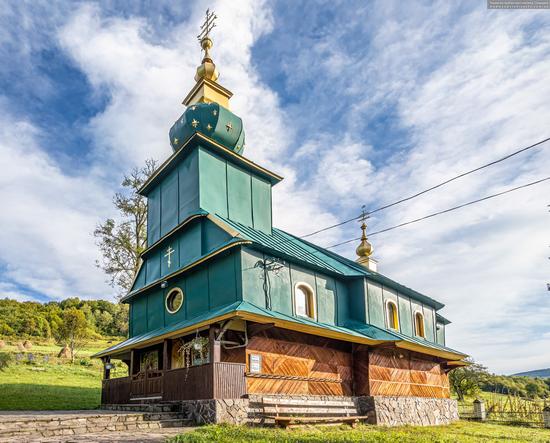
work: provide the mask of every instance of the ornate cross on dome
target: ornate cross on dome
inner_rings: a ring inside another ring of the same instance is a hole
[[[203,39],[208,39],[209,37],[210,32],[216,25],[215,21],[217,17],[213,11],[211,13],[209,9],[207,9],[205,16],[205,20],[203,24],[201,26],[201,31],[198,36],[197,35],[198,40],[202,42]]]

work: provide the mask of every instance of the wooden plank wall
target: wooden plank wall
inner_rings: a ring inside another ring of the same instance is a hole
[[[437,359],[424,355],[397,349],[380,349],[372,348],[369,352],[368,371],[368,390],[365,385],[359,386],[357,395],[409,396],[440,398],[450,398],[450,394],[448,378]]]
[[[272,328],[250,338],[246,351],[247,389],[249,393],[282,394],[297,395],[301,394],[316,395],[352,395],[352,363],[351,344],[322,338],[277,328]],[[262,374],[249,374],[249,354],[260,354],[262,358]]]

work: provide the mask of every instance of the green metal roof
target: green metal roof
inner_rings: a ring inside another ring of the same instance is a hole
[[[279,229],[273,228],[272,235],[270,235],[216,214],[216,217],[240,233],[241,237],[252,241],[255,246],[280,254],[287,258],[296,260],[303,263],[315,266],[345,277],[365,277],[396,290],[401,293],[433,307],[438,310],[444,307],[445,305],[429,297],[399,283],[379,273],[367,269],[355,262]]]
[[[375,326],[355,321],[348,322],[345,327],[327,324],[303,317],[296,317],[259,307],[247,301],[239,301],[228,305],[212,310],[186,320],[133,337],[96,354],[92,357],[98,357],[115,354],[163,336],[169,335],[178,331],[191,327],[196,324],[203,323],[233,312],[245,312],[261,316],[266,320],[273,319],[283,320],[298,325],[305,325],[343,334],[348,335],[353,343],[353,338],[365,338],[376,341],[389,342],[407,342],[442,351],[457,354],[457,358],[461,358],[466,355],[449,348],[419,339],[409,337],[394,331],[387,331]]]

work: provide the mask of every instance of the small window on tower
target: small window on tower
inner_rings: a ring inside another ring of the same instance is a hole
[[[422,338],[425,338],[424,319],[424,318],[423,314],[417,311],[414,318],[415,320],[415,335]]]
[[[309,284],[303,283],[297,283],[295,287],[294,300],[295,315],[299,316],[313,318],[315,318],[315,311],[314,294],[313,290]]]
[[[180,288],[171,289],[166,297],[166,308],[169,313],[174,314],[179,311],[179,310],[183,304],[184,298],[184,294]]]
[[[388,328],[398,330],[399,328],[397,305],[393,301],[389,300],[386,303],[386,308],[387,322]]]

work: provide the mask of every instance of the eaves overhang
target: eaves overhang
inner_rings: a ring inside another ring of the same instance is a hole
[[[195,132],[185,143],[164,162],[161,165],[149,178],[137,192],[141,195],[146,196],[155,184],[161,179],[182,159],[196,146],[202,143],[207,148],[209,148],[221,156],[269,181],[273,185],[281,181],[283,177],[257,164],[243,156],[238,154],[212,139],[199,132]]]
[[[167,281],[167,282],[185,272],[207,261],[225,251],[240,245],[246,245],[251,243],[250,241],[237,238],[234,238],[224,243],[215,249],[202,256],[198,259],[187,265],[171,273],[159,278],[152,282],[128,294],[119,301],[126,302],[132,298],[148,290],[160,285],[162,282]]]

